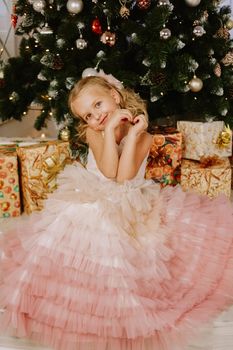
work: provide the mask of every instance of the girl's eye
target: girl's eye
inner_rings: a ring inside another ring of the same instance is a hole
[[[95,104],[96,108],[99,108],[101,104],[101,101],[96,102],[96,106]]]

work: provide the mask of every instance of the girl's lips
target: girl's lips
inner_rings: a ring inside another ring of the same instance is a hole
[[[101,120],[100,124],[104,124],[107,118],[107,116],[106,116]]]

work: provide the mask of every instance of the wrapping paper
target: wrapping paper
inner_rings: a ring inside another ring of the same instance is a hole
[[[184,191],[192,191],[196,192],[200,194],[207,195],[211,198],[218,196],[221,193],[225,194],[229,198],[231,194],[231,177],[232,173],[230,163],[228,158],[221,159],[219,158],[212,166],[204,165],[200,162],[188,160],[182,160],[181,171],[181,185]]]
[[[70,153],[69,142],[57,141],[51,141],[46,143],[27,146],[17,148],[17,153],[20,161],[21,177],[21,185],[24,211],[28,214],[35,210],[41,210],[43,207],[43,200],[47,198],[48,193],[51,193],[56,187],[56,175],[64,168],[67,163],[71,162],[70,157]]]
[[[232,152],[232,131],[225,126],[223,121],[203,122],[179,121],[178,120],[177,125],[178,130],[182,133],[183,141],[182,149],[183,158],[194,160],[199,160],[203,157],[212,156],[216,155],[220,157],[227,157],[231,156]]]
[[[5,147],[0,147],[0,217],[6,218],[9,217],[14,217],[19,216],[21,212],[21,208],[19,188],[18,164],[17,159],[17,154],[15,148]]]
[[[167,133],[154,134],[152,144],[147,162],[145,178],[148,179],[152,179],[156,182],[160,183],[163,188],[167,185],[175,185],[180,182],[180,167],[181,163],[182,141],[182,134],[175,130]]]

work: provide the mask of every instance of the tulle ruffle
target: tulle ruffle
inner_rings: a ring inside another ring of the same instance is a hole
[[[62,350],[110,350],[180,350],[195,334],[202,323],[207,322],[232,302],[233,252],[232,207],[225,197],[219,197],[214,200],[192,194],[183,193],[179,187],[160,190],[159,186],[150,181],[138,180],[129,181],[121,184],[101,179],[78,165],[67,167],[59,179],[59,188],[46,202],[45,208],[42,213],[36,213],[27,218],[16,219],[17,225],[2,236],[2,281],[0,295],[0,305],[6,309],[0,327],[2,332],[21,337],[29,337],[45,345]]]

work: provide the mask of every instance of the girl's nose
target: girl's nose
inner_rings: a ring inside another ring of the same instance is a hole
[[[101,115],[100,111],[99,113],[95,113],[95,119],[98,120],[100,119]]]

